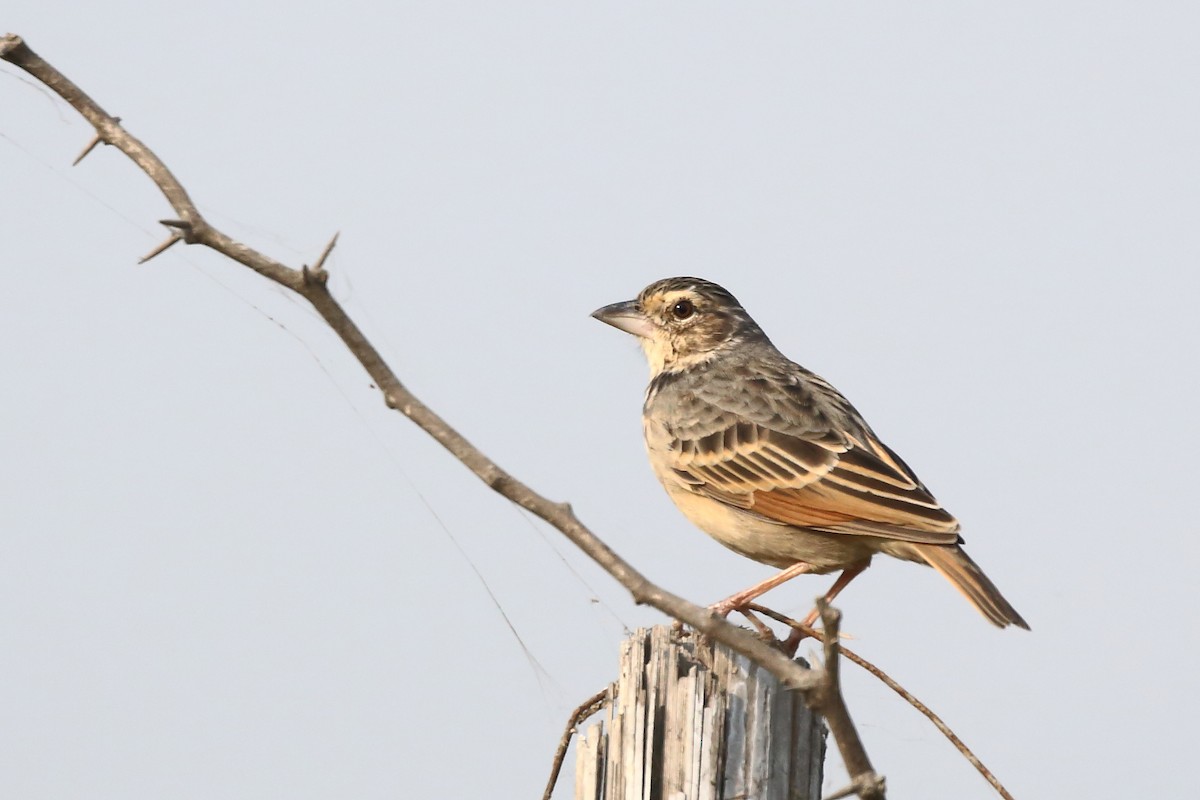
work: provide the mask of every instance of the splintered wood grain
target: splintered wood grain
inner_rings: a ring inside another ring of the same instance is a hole
[[[687,637],[675,637],[667,626],[639,630],[622,644],[620,669],[607,719],[588,727],[577,744],[575,800],[819,800],[825,747],[825,729],[819,718],[809,712],[796,693],[782,689],[773,676],[732,651]]]

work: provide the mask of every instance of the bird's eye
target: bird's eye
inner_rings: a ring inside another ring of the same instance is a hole
[[[695,307],[692,301],[684,299],[675,303],[671,310],[672,315],[678,320],[685,320],[691,317],[695,312]]]

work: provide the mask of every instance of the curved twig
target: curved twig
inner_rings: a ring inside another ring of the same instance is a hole
[[[840,647],[841,655],[853,662],[877,678],[926,717],[980,773],[1004,800],[1013,800],[1012,796],[996,777],[942,719],[932,710],[877,666],[844,647]],[[750,604],[749,609],[758,612],[811,637],[819,639],[823,638],[823,632],[759,604]]]
[[[558,780],[565,757],[572,739],[581,723],[601,709],[608,700],[612,687],[606,687],[580,704],[570,715],[554,756],[548,781],[543,794],[543,800],[550,800]]]

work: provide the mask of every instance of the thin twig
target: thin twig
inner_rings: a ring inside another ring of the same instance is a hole
[[[880,668],[842,645],[840,654],[877,678],[930,720],[933,724],[978,771],[1004,800],[1015,800],[1006,788],[976,755],[938,715]],[[822,632],[785,615],[758,604],[750,604],[749,609],[758,612],[813,638],[821,638]]]
[[[571,740],[582,722],[597,712],[607,703],[611,687],[607,687],[586,700],[575,709],[570,716],[555,753],[550,774],[543,796],[543,800],[550,800],[558,780],[565,757]]]
[[[1005,787],[974,753],[937,714],[889,676],[877,667],[859,656],[843,648],[843,655],[876,677],[929,719],[934,725],[977,770],[1004,800],[1015,800]]]
[[[0,58],[20,68],[50,88],[88,120],[105,141],[121,150],[156,184],[178,217],[175,223],[186,243],[205,245],[306,298],[341,339],[381,391],[387,406],[405,415],[450,452],[490,488],[553,525],[629,591],[637,604],[648,604],[721,643],[769,671],[785,685],[809,696],[821,691],[829,709],[824,713],[831,729],[844,735],[854,730],[838,690],[817,670],[804,669],[766,642],[720,618],[709,609],[690,602],[655,585],[609,547],[577,518],[568,504],[549,501],[497,465],[406,388],[373,345],[328,290],[326,282],[306,279],[305,271],[293,269],[222,233],[203,217],[178,179],[148,147],[129,133],[82,90],[34,52],[17,35],[0,36]],[[856,734],[844,744],[838,740],[847,764],[869,763]],[[860,775],[851,768],[852,779]]]
[[[823,716],[836,742],[846,768],[857,787],[856,791],[862,800],[881,800],[884,796],[884,781],[874,770],[853,724],[840,689],[840,645],[838,638],[841,616],[840,611],[829,606],[823,597],[816,601],[823,622],[822,639],[825,658],[822,687],[812,695],[811,707]]]
[[[884,778],[873,774],[858,777],[845,787],[826,796],[822,800],[839,800],[856,794],[861,798],[875,797],[884,790]]]

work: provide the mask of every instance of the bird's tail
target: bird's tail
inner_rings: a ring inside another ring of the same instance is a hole
[[[910,547],[926,563],[931,566],[947,579],[992,623],[1002,628],[1012,624],[1027,630],[1029,626],[972,559],[959,546],[952,546],[910,543]]]

